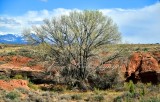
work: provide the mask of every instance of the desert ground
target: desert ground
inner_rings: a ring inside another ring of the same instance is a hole
[[[160,44],[123,44],[124,47],[127,52],[123,58],[123,63],[118,62],[120,61],[115,60],[112,64],[116,65],[120,65],[119,71],[113,72],[108,69],[112,67],[111,63],[107,63],[103,65],[104,67],[103,70],[96,71],[100,76],[98,80],[92,80],[93,82],[88,82],[89,85],[93,84],[94,86],[98,85],[102,87],[93,87],[90,89],[82,88],[88,86],[86,85],[79,87],[71,87],[63,82],[63,78],[58,78],[62,81],[57,81],[58,71],[59,67],[55,66],[51,67],[57,67],[49,72],[48,73],[47,68],[54,62],[50,62],[49,58],[44,58],[43,52],[44,53],[43,49],[39,49],[39,46],[19,45],[13,45],[1,44],[0,55],[0,102],[23,102],[21,101],[28,102],[87,102],[85,101],[92,102],[160,102],[160,73],[159,75],[160,69]],[[95,67],[98,62],[99,64],[98,59],[93,59],[92,62]],[[111,52],[117,45],[112,46],[108,46]],[[100,55],[107,56],[107,52],[105,52],[106,48]],[[115,73],[118,73],[118,77],[115,79]],[[106,85],[104,88],[103,84]]]

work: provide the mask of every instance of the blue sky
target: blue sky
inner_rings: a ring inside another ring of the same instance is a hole
[[[128,9],[137,8],[141,8],[148,5],[148,6],[153,4],[157,2],[157,0],[0,0],[0,14],[18,15],[21,15],[28,11],[36,11],[45,9],[50,10],[57,9],[57,8],[74,9],[74,8],[81,9],[97,9],[114,8],[119,8]]]
[[[72,11],[73,10],[82,10],[87,9],[98,10],[103,11],[104,15],[112,17],[113,21],[118,24],[120,32],[122,33],[122,40],[123,42],[134,43],[160,43],[160,18],[160,3],[156,0],[0,0],[0,34],[5,34],[10,33],[17,34],[21,34],[22,30],[27,27],[31,27],[33,25],[37,25],[41,24],[43,19],[46,18],[50,18],[53,16],[61,15],[62,14],[66,14]]]

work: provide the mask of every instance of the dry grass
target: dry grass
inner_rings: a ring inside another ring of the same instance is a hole
[[[22,48],[20,47],[5,47],[2,49],[0,49],[0,53],[4,53],[13,52],[18,50]]]
[[[21,92],[19,93],[24,94],[25,98],[22,100],[18,99],[16,100],[21,101],[30,102],[40,100],[43,102],[49,100],[49,102],[63,102],[61,101],[68,102],[87,102],[85,101],[94,102],[100,102],[98,101],[105,102],[112,102],[116,97],[120,97],[124,96],[125,93],[129,92],[126,88],[126,86],[122,86],[122,89],[119,91],[116,90],[116,88],[114,88],[107,90],[100,90],[96,89],[93,91],[82,92],[77,90],[77,91],[62,89],[62,91],[61,92],[51,91],[43,91],[39,89],[35,90],[29,90],[22,92],[19,89],[18,92]],[[144,100],[149,100],[153,98],[160,97],[160,85],[158,86],[156,86],[148,84],[137,84],[136,87],[135,92],[139,94],[141,94],[143,90],[142,89],[141,87],[144,86],[145,95],[140,95],[138,101],[143,99]],[[112,51],[119,47],[123,46],[124,48],[128,48],[131,52],[136,51],[160,51],[160,44],[125,44],[123,45],[115,45],[109,46],[109,51]],[[11,46],[13,45],[0,45],[0,46],[4,46],[0,51],[1,54],[6,53],[13,52],[17,51],[21,49],[34,50],[32,51],[36,50],[31,47],[33,46],[27,46],[17,45]],[[0,90],[0,102],[2,101],[6,101],[4,94],[9,93],[4,90]],[[104,49],[105,52],[108,49]],[[135,99],[131,97],[131,100]],[[103,47],[106,48],[108,48],[108,44],[107,47]],[[33,88],[34,88],[32,85],[30,86]],[[157,99],[152,99],[155,100]]]

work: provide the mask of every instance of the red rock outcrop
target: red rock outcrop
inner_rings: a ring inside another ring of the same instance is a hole
[[[0,65],[0,75],[7,76],[11,78],[15,76],[16,75],[23,75],[21,76],[30,78],[30,80],[35,82],[38,83],[44,83],[48,82],[46,83],[50,82],[51,79],[49,80],[50,79],[46,80],[44,79],[46,75],[44,70],[46,69],[40,65],[36,64],[38,65],[34,65],[29,67],[28,64],[29,62],[34,60],[34,59],[22,56],[1,56],[0,59],[1,64]]]
[[[158,61],[154,58],[153,59],[152,55],[149,53],[145,54],[142,54],[142,61],[141,68],[141,72],[152,71],[156,71],[154,72],[160,71],[160,69],[158,65]]]
[[[131,61],[129,62],[127,70],[128,76],[131,76],[131,74],[136,72],[139,68],[141,64],[142,56],[140,53],[134,53],[130,58],[129,60]]]
[[[145,53],[135,52],[137,53],[132,53],[134,54],[130,57],[128,67],[126,69],[126,74],[127,80],[133,80],[135,82],[139,80],[143,82],[150,82],[157,83],[159,79],[158,80],[159,75],[158,77],[160,71],[159,62],[155,57],[153,57],[154,55],[153,54],[148,52],[149,53]]]

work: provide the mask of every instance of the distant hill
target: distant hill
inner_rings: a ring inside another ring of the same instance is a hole
[[[24,38],[23,36],[11,34],[6,34],[4,35],[0,35],[0,43],[7,44],[27,44],[27,42]]]

